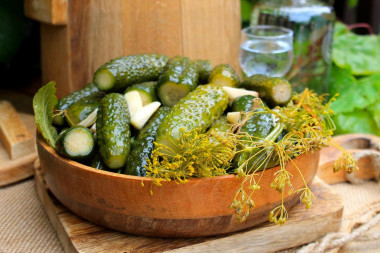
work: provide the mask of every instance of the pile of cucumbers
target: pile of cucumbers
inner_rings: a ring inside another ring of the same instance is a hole
[[[53,119],[54,124],[61,130],[56,142],[56,151],[66,157],[98,169],[140,176],[146,176],[145,168],[156,143],[164,144],[174,151],[178,148],[176,144],[183,130],[187,131],[198,129],[203,133],[211,129],[224,135],[230,129],[230,124],[239,119],[238,113],[263,109],[257,108],[258,96],[268,107],[284,106],[290,101],[292,94],[291,86],[285,79],[273,78],[262,75],[256,75],[245,79],[241,83],[237,73],[230,65],[224,64],[213,67],[209,60],[193,60],[187,57],[177,56],[172,58],[159,54],[141,54],[120,57],[107,62],[96,71],[92,82],[75,92],[59,100],[55,110],[61,113],[56,113]],[[272,115],[263,113],[256,115],[245,123],[244,131],[251,135],[261,138],[272,136],[276,125]],[[235,159],[240,161],[241,157]]]

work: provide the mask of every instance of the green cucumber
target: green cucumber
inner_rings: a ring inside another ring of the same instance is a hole
[[[144,106],[150,103],[158,100],[156,93],[157,82],[145,82],[143,83],[135,84],[129,87],[125,90],[124,94],[131,91],[138,91],[140,95],[142,101],[142,105]]]
[[[149,120],[145,126],[141,129],[133,143],[131,149],[131,151],[128,157],[125,170],[125,174],[140,176],[146,176],[146,171],[145,167],[147,164],[147,159],[149,159],[152,151],[154,147],[154,143],[157,131],[158,128],[163,119],[170,109],[170,107],[161,107]]]
[[[109,171],[110,169],[102,162],[101,157],[99,153],[100,152],[96,152],[94,156],[92,158],[89,164],[89,166],[100,170]]]
[[[213,66],[209,60],[198,60],[194,61],[196,62],[198,66],[199,76],[199,83],[204,84],[208,83],[208,79],[211,74],[213,67]]]
[[[234,102],[232,106],[232,111],[241,112],[255,112],[245,123],[242,127],[240,131],[246,133],[252,137],[256,137],[257,139],[252,138],[255,141],[259,141],[262,139],[273,141],[279,136],[282,130],[283,126],[281,125],[282,128],[280,129],[275,128],[274,119],[272,114],[263,112],[263,108],[256,108],[257,106],[255,103],[255,97],[250,95],[246,95],[238,98]],[[244,151],[236,153],[234,160],[236,167],[241,166],[245,161],[257,153],[260,150],[254,147],[250,147],[249,143],[244,144],[246,145],[241,145],[237,148]],[[250,160],[247,165],[246,169],[250,168],[255,162],[254,160]],[[242,140],[247,141],[251,139],[248,137],[242,137]],[[260,169],[263,169],[270,164],[266,160],[266,165]]]
[[[69,106],[66,110],[66,119],[67,123],[71,126],[77,125],[82,121],[88,117],[93,111],[97,109],[101,100],[104,96],[105,94],[102,92],[97,92],[81,99]]]
[[[161,74],[157,84],[157,93],[160,100],[163,105],[168,106],[172,106],[178,102],[182,98],[197,87],[199,75],[198,68],[197,64],[193,61],[186,57],[177,56],[170,59],[165,67],[165,71]]]
[[[259,170],[261,170],[272,167],[279,164],[279,160],[277,156],[271,155],[271,151],[276,152],[270,149],[272,148],[267,149],[263,154],[263,148],[254,146],[252,147],[246,146],[242,152],[238,152],[235,156],[233,160],[236,168],[237,168],[245,164],[243,170],[249,173],[253,173],[252,168],[253,166]],[[276,126],[262,139],[268,141],[276,141],[283,131],[284,126],[281,122],[277,122]]]
[[[114,170],[109,168],[103,163],[100,155],[98,151],[92,158],[89,164],[88,165],[93,168],[105,171],[113,172],[114,173],[123,174],[124,171],[123,168],[121,168],[118,170]]]
[[[291,99],[292,95],[292,88],[290,84],[286,79],[277,77],[268,78],[262,77],[264,78],[258,77],[260,78],[253,76],[244,80],[242,86],[248,89],[257,91],[259,93],[259,97],[264,101],[272,108],[279,106],[286,106]]]
[[[130,121],[130,117],[127,103],[122,95],[117,93],[109,93],[101,101],[98,110],[96,124],[97,143],[98,143],[100,154],[105,165],[111,169],[117,169],[122,167],[125,165],[127,157],[130,151],[131,140]]]
[[[227,120],[226,116],[222,115],[221,117],[217,119],[209,129],[208,132],[210,132],[212,131],[222,136],[226,136],[231,127],[231,125]]]
[[[158,128],[157,133],[156,142],[167,146],[175,150],[179,149],[176,145],[181,133],[181,128],[185,131],[190,131],[198,128],[203,133],[212,125],[214,121],[222,115],[228,104],[228,97],[225,91],[219,86],[208,84],[210,85],[202,85],[198,87],[183,98],[176,104],[173,106]]]
[[[217,85],[221,86],[236,87],[234,88],[239,87],[240,84],[240,80],[238,75],[236,71],[230,65],[226,64],[223,64],[215,66],[210,75],[209,78],[208,82]]]
[[[255,90],[255,87],[259,86],[260,84],[261,83],[269,79],[270,79],[270,77],[266,75],[262,74],[256,74],[249,77],[245,77],[242,83],[241,82],[241,87],[250,90]]]
[[[246,95],[238,98],[234,102],[232,106],[232,111],[241,112],[255,112],[246,122],[241,128],[241,132],[244,132],[252,136],[260,138],[265,138],[272,130],[274,126],[274,121],[273,117],[271,113],[259,113],[264,110],[261,108],[256,108],[255,101],[254,102],[255,97],[250,95]]]
[[[66,157],[76,161],[86,161],[90,159],[94,152],[95,148],[95,141],[92,133],[88,128],[81,126],[75,126],[61,132],[57,139],[56,144],[56,149],[58,153]]]
[[[99,92],[99,90],[96,85],[92,82],[91,82],[79,90],[78,90],[59,100],[54,110],[58,113],[61,111],[65,110],[71,105],[83,98],[91,95],[95,93]],[[62,126],[66,124],[65,118],[63,113],[59,113],[61,114],[58,114],[53,117],[53,121],[55,125]]]
[[[251,116],[242,127],[240,132],[245,132],[251,136],[259,138],[264,138],[273,130],[274,126],[274,120],[272,114],[268,113],[259,113],[263,111],[264,110],[260,108],[261,109],[254,109],[253,112],[259,112]]]
[[[257,103],[258,101],[256,97],[251,95],[247,95],[239,97],[232,103],[231,110],[231,111],[236,112],[245,112],[252,111],[256,106],[257,108]]]
[[[113,91],[113,92],[125,90],[128,87],[134,84],[149,81],[154,81],[158,79],[164,68],[168,60],[167,56],[159,54],[139,54],[137,55],[124,56],[111,60],[103,65],[95,72],[93,81],[101,91]]]

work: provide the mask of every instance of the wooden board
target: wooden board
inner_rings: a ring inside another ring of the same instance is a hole
[[[224,252],[228,249],[240,252],[252,252],[256,251],[267,252],[294,247],[313,241],[330,232],[338,231],[340,225],[343,209],[343,205],[339,196],[327,185],[317,178],[313,181],[312,188],[317,198],[311,209],[305,210],[304,205],[298,205],[289,212],[289,220],[283,227],[267,223],[256,228],[224,236],[188,239],[167,239],[142,237],[113,231],[90,223],[73,214],[58,202],[50,192],[46,189],[41,171],[37,170],[35,177],[38,195],[53,226],[57,233],[65,252],[156,252],[168,251],[176,249],[182,252],[192,252],[219,251]]]
[[[32,153],[36,152],[35,145],[35,141],[32,135],[25,124],[24,124],[16,110],[9,101],[4,100],[0,100],[0,141],[3,145],[12,160],[16,160]]]
[[[55,25],[62,25],[67,23],[67,18],[68,0],[24,0],[24,12],[27,17],[37,20],[44,23]]]
[[[37,157],[37,152],[34,153],[17,160],[10,160],[8,153],[2,145],[0,142],[0,186],[2,186],[17,182],[34,175],[33,164]],[[33,113],[32,102],[32,97],[14,91],[2,89],[0,91],[0,100],[6,100],[12,103],[15,108],[19,114],[20,118],[35,139],[35,132],[36,132]]]
[[[38,157],[36,149],[31,153],[15,160],[11,160],[9,155],[7,151],[0,141],[0,186],[4,186],[9,184],[14,183],[29,177],[34,174],[33,163]],[[36,130],[35,129],[34,116],[30,114],[26,113],[19,113],[20,118],[27,127],[30,133],[32,133],[34,142],[35,144],[35,134]]]
[[[333,138],[334,142],[342,146],[347,152],[351,153],[356,160],[359,168],[360,169],[349,176],[345,171],[340,171],[336,173],[333,172],[334,163],[342,153],[340,150],[332,146],[321,150],[321,157],[319,163],[319,168],[317,174],[324,181],[329,184],[341,183],[347,181],[348,177],[366,180],[368,180],[376,177],[380,170],[380,166],[379,162],[380,158],[380,138],[376,136],[368,134],[345,134]]]

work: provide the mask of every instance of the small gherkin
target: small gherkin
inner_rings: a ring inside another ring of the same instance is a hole
[[[228,97],[225,91],[220,86],[209,84],[199,86],[183,98],[176,104],[171,109],[158,128],[157,133],[156,142],[167,146],[175,150],[177,149],[176,144],[180,137],[181,129],[185,131],[190,131],[199,128],[203,134],[214,122],[217,119],[222,115],[228,104]]]
[[[127,157],[130,151],[131,142],[130,119],[127,103],[122,95],[117,93],[109,93],[101,100],[97,114],[96,126],[97,142],[99,146],[99,150],[102,160],[106,166],[112,169],[117,169],[122,167],[126,164]]]
[[[136,55],[124,56],[111,60],[103,65],[95,72],[93,81],[100,90],[108,92],[118,91],[122,91],[133,84],[157,80],[160,75],[163,71],[166,64],[169,58],[167,56],[160,54],[140,54]]]

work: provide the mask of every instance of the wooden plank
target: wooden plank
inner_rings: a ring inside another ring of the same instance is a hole
[[[4,186],[9,184],[14,183],[29,177],[34,174],[33,165],[34,161],[36,160],[38,156],[36,150],[33,152],[15,160],[11,160],[6,150],[0,142],[0,186]],[[21,119],[27,127],[31,132],[35,133],[34,116],[30,114],[26,113],[19,113]],[[33,145],[35,145],[35,137],[34,133],[32,137],[33,139]]]
[[[53,26],[45,24],[40,24],[41,36],[41,59],[42,79],[42,83],[45,84],[51,81],[56,81],[57,87],[57,96],[60,98],[74,91],[74,87],[72,83],[72,73],[70,65],[71,59],[71,52],[69,42],[69,26]]]
[[[11,160],[6,150],[0,142],[0,186],[3,186],[20,181],[33,175],[34,174],[33,163],[37,159],[37,154],[36,150],[30,154],[27,155],[19,159]],[[32,97],[26,96],[22,94],[7,90],[2,89],[0,92],[0,100],[6,100],[12,103],[12,104],[16,109],[21,120],[26,126],[30,133],[32,133],[33,143],[35,143],[35,126],[32,105]]]
[[[298,205],[289,212],[289,219],[284,226],[278,226],[268,223],[248,231],[234,234],[230,236],[215,240],[211,240],[206,242],[172,251],[173,252],[205,252],[211,249],[215,252],[219,251],[222,252],[228,249],[238,252],[273,252],[298,246],[314,241],[331,232],[338,231],[340,226],[343,209],[343,203],[339,196],[335,193],[331,187],[318,178],[315,178],[311,188],[317,198],[316,203],[307,211],[303,206]]]
[[[282,227],[268,223],[261,226],[238,233],[224,236],[189,239],[174,239],[152,238],[131,235],[113,231],[90,223],[73,214],[60,204],[48,191],[45,187],[41,171],[37,171],[35,178],[39,197],[51,221],[66,252],[136,252],[153,252],[175,250],[189,252],[219,251],[224,252],[228,250],[251,252],[256,250],[261,252],[278,250],[296,246],[313,241],[330,232],[338,231],[342,215],[343,205],[339,196],[328,186],[320,180],[316,179],[313,183],[312,188],[318,199],[309,211],[305,210],[304,205],[298,205],[290,211],[288,222]]]
[[[186,54],[183,49],[182,19],[181,12],[181,6],[186,1],[176,0],[159,0],[155,1],[149,0],[141,0],[137,1],[133,0],[126,0],[122,2],[122,15],[124,31],[123,32],[123,41],[124,55],[143,53],[161,53],[172,57],[178,55]]]
[[[109,60],[123,55],[123,41],[122,36],[125,29],[122,25],[122,19],[121,0],[104,1],[94,0],[86,1],[71,1],[69,8],[69,19],[70,17],[69,32],[70,36],[69,40],[71,53],[70,58],[70,67],[73,72],[73,77],[71,81],[73,85],[72,91],[77,90],[85,85],[92,80],[95,72],[100,66]]]
[[[198,59],[210,59],[214,64],[229,63],[237,70],[239,69],[238,59],[240,34],[240,1],[222,0],[209,1],[195,0],[190,1],[174,0],[87,0],[83,1],[69,1],[67,7],[67,21],[64,26],[41,25],[41,48],[42,78],[44,83],[53,80],[57,81],[57,93],[60,98],[82,87],[92,80],[94,72],[103,64],[113,58],[125,55],[144,53],[161,53],[170,56],[183,55]],[[52,0],[25,0],[25,4],[32,5],[33,1],[45,3],[57,4]]]
[[[209,59],[214,65],[221,64],[230,64],[236,71],[240,70],[240,66],[238,61],[240,40],[241,21],[240,12],[240,1],[229,1],[231,0],[215,1],[193,0],[191,1],[182,1],[181,16],[182,16],[183,42],[183,51],[186,56],[196,59]]]
[[[47,24],[56,25],[63,25],[67,24],[68,18],[68,0],[24,0],[24,12],[26,16],[30,18]]]
[[[14,107],[9,102],[4,100],[0,100],[0,140],[7,151],[11,159],[15,160],[36,151],[34,141],[31,134],[28,130],[24,123],[23,123]]]

